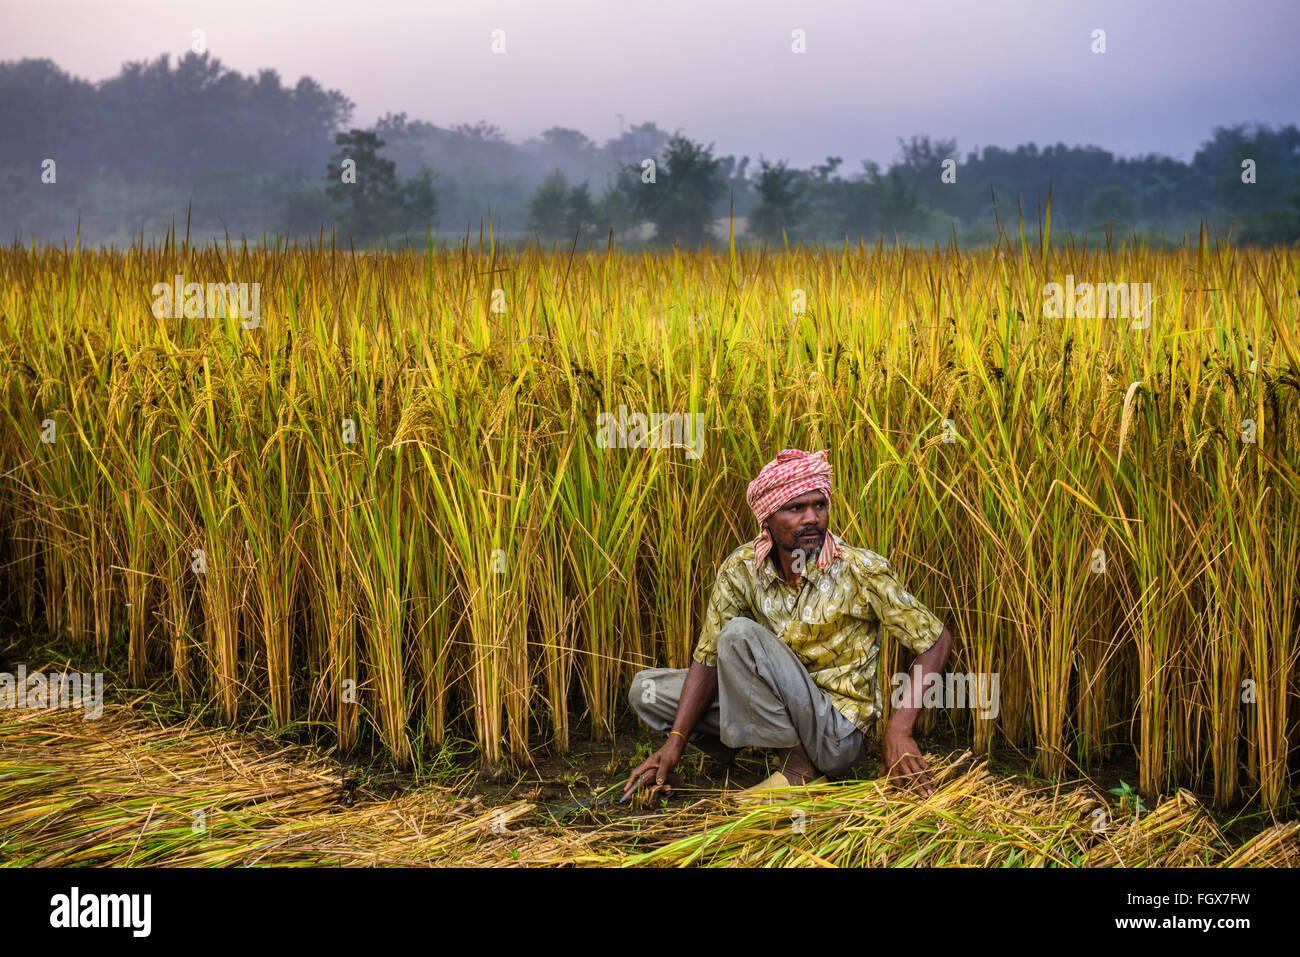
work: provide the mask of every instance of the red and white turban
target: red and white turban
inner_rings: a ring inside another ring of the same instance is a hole
[[[826,458],[826,452],[807,453],[794,449],[786,449],[764,466],[757,477],[749,483],[746,494],[747,502],[760,526],[778,509],[791,500],[812,491],[824,491],[829,499],[832,489],[831,479],[832,469]],[[824,572],[840,553],[839,541],[829,531],[817,558],[818,565]],[[764,526],[755,542],[755,569],[760,568],[774,542]]]

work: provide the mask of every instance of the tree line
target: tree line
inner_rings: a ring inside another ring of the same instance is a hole
[[[305,76],[290,88],[272,68],[245,77],[207,54],[188,53],[173,65],[169,57],[125,64],[117,76],[95,84],[72,76],[47,59],[0,62],[0,237],[69,240],[80,227],[84,242],[124,242],[140,233],[154,236],[188,214],[196,235],[334,234],[340,242],[369,243],[475,230],[490,217],[496,234],[590,243],[616,238],[697,246],[717,237],[717,220],[735,213],[744,238],[774,242],[838,242],[850,238],[978,242],[995,233],[994,219],[1040,221],[1050,186],[1053,233],[1097,234],[1108,227],[1151,234],[1197,229],[1204,220],[1250,242],[1287,243],[1300,239],[1300,130],[1294,125],[1216,127],[1188,163],[1156,154],[1123,158],[1095,146],[990,146],[960,156],[956,141],[917,135],[899,142],[898,156],[884,168],[870,159],[847,169],[839,156],[801,170],[780,159],[714,156],[713,147],[642,122],[599,145],[573,128],[553,127],[518,145],[486,122],[443,127],[390,112],[368,130],[352,126],[353,101]]]

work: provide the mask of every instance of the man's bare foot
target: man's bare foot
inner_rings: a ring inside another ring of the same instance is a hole
[[[801,785],[811,780],[818,775],[801,745],[797,745],[793,748],[785,749],[778,749],[778,754],[782,760],[780,771],[792,785]]]

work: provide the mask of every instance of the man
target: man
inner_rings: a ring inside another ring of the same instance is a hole
[[[757,539],[736,549],[720,567],[689,669],[648,669],[636,674],[629,694],[633,708],[654,731],[668,734],[664,745],[633,771],[624,793],[654,777],[651,795],[681,785],[682,776],[673,772],[688,740],[725,762],[746,745],[777,750],[779,770],[747,792],[825,781],[824,774],[839,775],[860,759],[882,709],[876,671],[882,627],[915,653],[923,676],[942,673],[951,645],[951,633],[926,607],[904,589],[885,557],[845,544],[829,531],[831,468],[822,451],[810,454],[788,448],[765,466],[747,488],[747,501],[762,530]],[[893,713],[884,737],[884,764],[896,781],[910,783],[923,797],[931,794],[929,771],[911,732],[921,703],[917,687]]]

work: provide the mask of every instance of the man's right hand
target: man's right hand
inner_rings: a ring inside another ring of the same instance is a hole
[[[627,797],[638,780],[643,780],[643,784],[653,783],[648,796],[652,798],[661,788],[666,794],[671,792],[674,783],[680,783],[681,777],[672,773],[681,756],[683,739],[676,735],[671,735],[668,742],[638,766],[630,775],[622,797]]]

